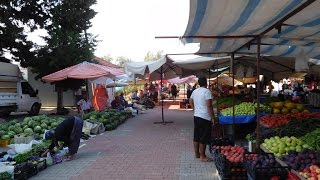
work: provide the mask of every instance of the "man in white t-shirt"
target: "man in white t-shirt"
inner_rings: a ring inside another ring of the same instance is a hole
[[[87,98],[86,94],[84,94],[82,99],[77,103],[78,107],[78,111],[82,110],[85,114],[86,113],[90,112],[92,108],[92,104],[91,103]]]
[[[205,78],[199,78],[198,81],[200,87],[194,90],[192,93],[189,101],[191,106],[194,111],[194,140],[193,138],[195,154],[196,158],[200,158],[200,160],[205,162],[212,161],[212,159],[207,157],[205,153],[206,149],[206,146],[211,137],[211,126],[215,119],[212,105],[212,101],[213,97],[211,92],[207,87],[207,79]]]

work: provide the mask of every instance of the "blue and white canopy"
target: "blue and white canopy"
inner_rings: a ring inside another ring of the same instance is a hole
[[[256,53],[256,42],[252,42],[250,47],[244,45],[253,39],[253,37],[231,38],[226,38],[228,36],[237,36],[258,35],[262,36],[261,42],[262,44],[261,51],[263,55],[292,57],[296,57],[303,47],[305,53],[311,58],[320,59],[320,1],[300,0],[190,0],[190,12],[188,25],[184,34],[184,43],[200,43],[200,48],[199,53],[230,53],[235,51],[245,53]],[[197,38],[200,36],[225,36],[225,38],[213,39],[207,38]],[[269,30],[277,23],[276,29]],[[294,12],[298,12],[291,16],[287,16]],[[284,20],[286,16],[290,18]]]

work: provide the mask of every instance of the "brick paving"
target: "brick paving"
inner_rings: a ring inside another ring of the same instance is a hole
[[[155,109],[147,110],[146,113],[130,119],[115,130],[98,136],[83,143],[84,145],[80,150],[75,160],[50,167],[31,179],[37,180],[40,179],[59,179],[86,180],[90,179],[95,180],[105,179],[110,180],[124,180],[128,179],[145,180],[161,179],[170,180],[190,180],[219,179],[216,174],[217,173],[213,162],[200,162],[200,160],[194,158],[192,141],[193,131],[193,119],[191,111],[171,110],[167,110],[167,106],[165,112],[165,120],[175,121],[174,123],[165,125],[159,124],[153,124],[153,121],[161,121],[161,107],[156,107]]]

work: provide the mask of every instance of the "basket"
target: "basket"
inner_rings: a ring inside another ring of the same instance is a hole
[[[15,144],[27,144],[31,142],[34,138],[34,136],[20,137],[19,135],[15,135],[13,140]]]
[[[229,145],[234,146],[234,142],[228,138],[212,138],[210,142],[210,147],[215,146],[227,146]]]
[[[275,160],[275,166],[270,167],[256,167],[252,168],[250,165],[250,160],[246,159],[244,159],[243,165],[245,168],[248,174],[248,179],[259,180],[270,179],[275,176],[276,176],[281,180],[286,180],[288,176],[288,171],[290,170],[288,166],[283,166],[280,164]],[[273,154],[271,153],[261,153],[264,155]],[[248,154],[258,154],[256,153],[245,153]]]
[[[234,163],[227,160],[224,156],[220,154],[219,150],[211,149],[210,150],[210,151],[213,157],[215,165],[217,169],[218,173],[222,180],[223,179],[228,179],[243,180],[247,180],[247,173],[245,169],[242,164],[243,163]]]
[[[1,139],[0,142],[0,147],[7,147],[10,143],[11,140],[9,139],[4,139],[6,140]]]

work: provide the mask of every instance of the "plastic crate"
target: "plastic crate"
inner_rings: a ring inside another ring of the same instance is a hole
[[[245,169],[242,164],[243,163],[235,163],[228,161],[223,155],[222,156],[218,150],[211,150],[212,154],[214,154],[214,162],[217,169],[218,173],[222,180],[223,179],[228,179],[243,180],[247,180],[247,173]]]
[[[7,147],[9,145],[11,140],[9,139],[5,139],[7,140],[0,140],[0,147]]]
[[[276,158],[275,161],[275,166],[271,167],[254,167],[254,168],[250,166],[250,161],[252,161],[245,158],[244,159],[243,166],[246,170],[248,174],[248,179],[257,180],[268,180],[277,175],[280,180],[286,180],[288,176],[288,171],[291,169],[287,166],[283,166],[277,162]],[[247,154],[268,155],[273,153],[244,153]]]
[[[35,137],[33,136],[22,137],[18,135],[15,135],[13,141],[15,144],[27,144],[31,142]]]
[[[212,138],[210,142],[210,147],[215,146],[227,146],[229,145],[234,146],[234,142],[228,138]]]
[[[17,180],[24,180],[28,179],[33,176],[37,174],[38,174],[38,170],[36,165],[35,165],[30,162],[23,162],[25,163],[21,163],[15,166],[14,173],[14,179]]]

